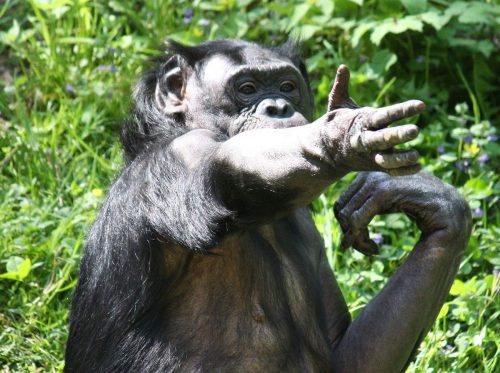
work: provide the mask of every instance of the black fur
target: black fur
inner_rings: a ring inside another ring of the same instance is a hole
[[[123,125],[121,135],[125,160],[125,168],[112,188],[87,238],[80,269],[80,279],[73,298],[70,320],[70,330],[66,353],[65,372],[165,372],[175,370],[183,351],[176,351],[165,331],[165,321],[162,315],[167,305],[162,302],[171,285],[162,265],[164,259],[160,248],[166,241],[192,252],[207,253],[223,237],[235,229],[235,218],[233,213],[219,203],[217,198],[210,189],[211,170],[203,167],[195,173],[188,173],[172,151],[158,151],[166,149],[172,140],[188,131],[182,116],[166,117],[154,103],[155,86],[162,77],[165,64],[174,54],[183,57],[191,67],[195,68],[211,55],[223,53],[237,64],[241,59],[239,52],[243,44],[239,41],[223,40],[205,43],[195,47],[187,47],[173,42],[169,42],[169,52],[164,60],[140,79],[133,93],[134,104],[129,117]],[[273,49],[298,65],[307,80],[304,65],[299,59],[292,42]],[[219,134],[222,140],[226,134]]]
[[[305,207],[327,187],[351,171],[382,169],[374,160],[374,150],[386,157],[393,155],[389,129],[370,129],[366,123],[388,123],[422,112],[424,103],[414,100],[381,109],[341,106],[352,101],[348,96],[349,70],[340,66],[329,103],[341,104],[332,116],[327,114],[312,122],[312,98],[306,72],[292,42],[279,47],[263,47],[243,41],[224,40],[188,47],[171,42],[169,54],[139,81],[134,93],[134,107],[121,132],[126,165],[111,190],[87,238],[78,284],[73,298],[65,372],[257,372],[400,371],[408,364],[416,346],[431,326],[453,280],[470,233],[470,213],[464,200],[450,187],[426,173],[396,178],[383,173],[362,173],[336,203],[335,212],[348,239],[361,251],[371,248],[366,224],[375,214],[400,211],[415,219],[422,232],[419,242],[392,278],[353,322],[327,260],[324,245]],[[396,168],[385,170],[399,176],[419,169],[412,157],[400,157]]]

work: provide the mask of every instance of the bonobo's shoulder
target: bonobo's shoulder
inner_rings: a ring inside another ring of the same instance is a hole
[[[174,156],[180,160],[187,168],[193,168],[202,160],[212,152],[217,146],[217,142],[221,139],[215,132],[205,129],[194,129],[174,139],[170,144],[170,150]]]

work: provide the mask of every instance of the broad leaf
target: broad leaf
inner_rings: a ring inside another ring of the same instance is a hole
[[[361,23],[358,27],[355,28],[352,34],[351,42],[352,48],[356,48],[359,43],[360,39],[364,36],[363,35],[374,27],[376,23],[372,21],[366,21],[365,19],[365,21]]]
[[[27,277],[31,269],[31,262],[29,258],[24,259],[16,256],[11,256],[7,262],[6,266],[7,272],[2,274],[0,274],[0,278],[10,279],[15,280],[22,280]]]
[[[398,34],[402,33],[406,31],[411,30],[421,32],[423,28],[423,22],[415,16],[409,16],[399,19],[387,19],[375,26],[371,35],[370,40],[376,45],[380,45],[381,40],[389,33]]]
[[[368,79],[376,79],[382,77],[384,73],[388,71],[391,66],[397,62],[397,56],[388,49],[384,49],[376,52],[373,57],[372,61],[368,64],[365,72]]]
[[[420,14],[419,17],[426,23],[430,25],[439,31],[439,30],[449,22],[452,16],[450,14],[439,12],[435,10],[433,10],[428,12]]]
[[[410,14],[417,14],[421,13],[425,11],[427,7],[427,0],[403,0],[401,1],[403,5],[407,10]]]
[[[330,17],[333,15],[334,8],[335,6],[335,2],[331,0],[317,0],[315,3],[316,5],[322,12],[325,16]]]
[[[307,40],[314,36],[315,33],[321,29],[321,27],[316,25],[301,25],[303,26],[298,26],[295,30],[293,34],[294,36],[298,36],[300,40]]]
[[[476,23],[481,24],[496,24],[495,16],[496,17],[500,16],[500,8],[498,5],[488,4],[476,1],[468,2],[461,1],[452,3],[446,10],[445,13],[453,16],[457,16],[460,23],[472,24]]]
[[[481,178],[477,177],[478,178],[473,178],[468,180],[464,185],[463,192],[468,199],[477,200],[483,199],[488,197],[492,194],[492,190],[490,184]]]
[[[311,7],[311,3],[310,5],[308,1],[304,3],[299,5],[295,7],[293,13],[287,26],[287,31],[291,31],[305,16]]]

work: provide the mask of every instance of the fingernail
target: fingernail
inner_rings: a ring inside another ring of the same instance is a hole
[[[413,137],[417,137],[419,133],[419,129],[416,125],[414,126],[409,128],[408,131],[410,136]]]
[[[353,236],[354,235],[350,232],[352,231],[350,230],[345,233],[341,243],[341,246],[344,250],[352,246]]]
[[[425,103],[419,100],[414,100],[416,101],[415,108],[419,110],[420,111],[421,111],[425,110],[426,106]]]

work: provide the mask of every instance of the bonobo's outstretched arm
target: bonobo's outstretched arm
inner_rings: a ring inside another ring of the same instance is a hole
[[[236,211],[240,219],[246,222],[271,220],[308,204],[329,185],[351,171],[384,171],[394,175],[410,174],[419,171],[418,154],[415,150],[395,151],[393,146],[412,140],[418,135],[418,127],[410,124],[387,128],[393,122],[416,115],[426,107],[421,101],[413,100],[383,108],[357,107],[348,96],[347,89],[349,74],[346,66],[340,66],[330,98],[329,112],[314,122],[303,126],[281,129],[259,129],[241,133],[220,145],[213,157],[215,188],[224,192],[219,196],[229,208]]]
[[[402,212],[415,220],[422,233],[417,244],[406,260],[379,294],[371,301],[340,338],[334,341],[333,360],[335,372],[400,372],[404,370],[438,313],[458,268],[460,257],[466,246],[471,229],[470,212],[464,199],[450,186],[445,184],[435,177],[422,172],[410,176],[392,177],[384,173],[361,173],[335,205],[335,213],[345,233],[344,246],[352,245],[362,251],[376,252],[376,245],[368,237],[367,226],[374,216],[381,213]]]

